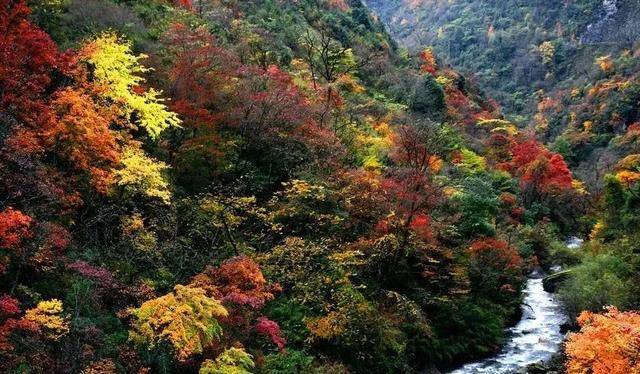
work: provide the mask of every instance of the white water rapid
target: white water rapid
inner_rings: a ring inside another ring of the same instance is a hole
[[[542,274],[536,272],[531,275],[527,282],[524,292],[524,299],[522,307],[522,318],[514,327],[507,329],[507,342],[499,354],[483,360],[465,365],[449,374],[499,374],[516,373],[524,369],[531,364],[549,360],[559,350],[565,336],[561,332],[561,325],[567,320],[560,305],[553,295],[543,289]],[[569,249],[577,250],[582,246],[583,240],[576,237],[570,237],[566,243]]]

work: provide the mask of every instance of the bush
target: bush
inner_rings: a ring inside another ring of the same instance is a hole
[[[282,352],[265,356],[264,361],[264,365],[261,369],[261,373],[278,374],[284,374],[307,373],[311,372],[311,367],[314,360],[313,357],[308,355],[301,351],[289,349],[285,352]]]
[[[637,287],[631,283],[630,278],[633,273],[633,268],[619,256],[612,254],[601,254],[594,257],[586,258],[582,264],[572,270],[571,275],[560,287],[558,294],[563,303],[570,318],[575,319],[583,310],[598,311],[604,306],[611,305],[621,308],[629,306],[631,290]]]
[[[550,246],[550,260],[549,262],[556,265],[560,265],[564,267],[571,266],[575,266],[579,264],[582,258],[582,252],[578,249],[571,249],[563,242],[557,241],[553,241]]]
[[[591,373],[640,373],[640,363],[637,359],[640,336],[637,332],[640,328],[640,315],[636,312],[620,312],[614,307],[609,307],[604,314],[595,314],[588,312],[583,312],[578,319],[582,331],[570,335],[566,344],[566,351],[569,358],[567,369],[568,374]]]
[[[492,303],[471,299],[464,299],[453,303],[444,303],[439,305],[434,315],[434,328],[437,338],[432,341],[430,345],[426,344],[422,345],[417,353],[428,358],[428,362],[436,362],[442,365],[446,365],[467,360],[492,353],[498,350],[504,338],[504,327],[507,314],[504,309]]]
[[[444,92],[441,86],[436,81],[432,75],[425,75],[422,79],[418,80],[414,86],[409,105],[412,110],[425,114],[435,121],[442,119],[445,107],[445,101]]]

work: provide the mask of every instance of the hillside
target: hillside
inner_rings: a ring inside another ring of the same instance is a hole
[[[404,373],[445,370],[498,352],[507,337],[505,329],[520,318],[524,287],[529,273],[573,266],[575,276],[559,290],[571,316],[611,304],[627,310],[636,305],[634,242],[625,235],[633,231],[640,171],[634,157],[606,179],[601,209],[591,209],[592,197],[567,164],[578,144],[570,136],[563,110],[547,111],[541,106],[537,134],[504,117],[498,104],[471,77],[451,67],[434,47],[406,54],[360,0],[64,0],[46,1],[0,0],[0,219],[0,372],[65,373]],[[636,92],[616,76],[635,77],[635,54],[622,52],[595,65],[599,90],[579,89],[582,98],[618,101],[618,96],[603,96],[605,92]],[[592,232],[591,257],[570,250],[562,243],[569,234]],[[568,365],[584,365],[579,344]],[[638,116],[631,99],[622,124]],[[577,107],[569,110],[585,118],[593,106]],[[627,318],[627,314],[611,309],[605,318]],[[618,115],[602,111],[602,123]],[[590,278],[597,280],[598,290],[590,289]]]
[[[592,68],[594,55],[601,56],[633,46],[638,39],[638,3],[634,0],[603,1],[599,0],[565,1],[521,1],[517,0],[499,1],[439,1],[435,0],[413,1],[396,0],[388,1],[369,0],[366,4],[377,13],[401,45],[413,50],[430,46],[449,64],[477,80],[478,84],[489,92],[504,108],[505,112],[519,122],[528,122],[532,120],[537,95],[555,92],[577,82],[584,82]]]
[[[583,248],[558,262],[566,269],[557,293],[576,330],[582,328],[581,332],[569,335],[565,344],[566,370],[570,373],[609,371],[614,365],[621,374],[639,369],[622,350],[638,341],[617,329],[624,325],[637,327],[640,304],[637,287],[640,260],[638,244],[637,212],[640,183],[639,127],[640,121],[640,54],[638,16],[640,6],[637,1],[608,0],[559,2],[426,1],[368,2],[402,45],[419,50],[430,47],[445,62],[469,74],[501,104],[508,118],[515,119],[540,141],[561,154],[577,178],[583,182],[588,193],[584,197],[588,208],[581,220],[590,230]]]
[[[379,15],[402,45],[414,50],[430,46],[443,60],[471,77],[499,103],[508,117],[536,132],[544,142],[561,151],[577,175],[596,193],[602,189],[602,175],[613,168],[616,158],[624,158],[624,151],[607,148],[610,140],[619,135],[638,120],[635,110],[631,108],[637,101],[632,88],[623,92],[608,89],[598,94],[611,96],[606,109],[597,107],[590,95],[603,86],[610,87],[611,80],[634,85],[636,68],[634,52],[639,36],[638,14],[640,10],[636,1],[597,1],[547,2],[508,2],[472,1],[450,2],[428,1],[366,2]],[[595,124],[592,135],[578,137],[575,122]],[[614,65],[602,67],[618,59],[621,68],[612,71]],[[596,113],[601,110],[606,112],[607,119]],[[599,100],[597,105],[604,106],[606,100]],[[612,102],[615,91],[618,102]]]

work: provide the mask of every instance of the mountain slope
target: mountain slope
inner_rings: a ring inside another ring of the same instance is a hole
[[[102,373],[107,372],[212,373],[227,372],[406,373],[448,367],[499,351],[507,324],[517,317],[525,274],[536,266],[548,268],[560,258],[573,258],[560,250],[560,236],[579,227],[585,193],[561,157],[502,117],[496,105],[468,78],[443,64],[432,50],[404,55],[360,1],[114,0],[31,1],[0,0],[0,257],[0,372]]]
[[[589,192],[584,198],[588,206],[587,214],[581,218],[587,229],[582,233],[589,238],[579,252],[568,251],[559,264],[566,267],[557,292],[577,332],[569,335],[565,345],[568,371],[574,373],[597,371],[604,367],[618,367],[621,373],[640,370],[628,348],[639,340],[626,337],[625,326],[637,329],[640,304],[638,281],[640,270],[638,211],[640,204],[640,56],[638,15],[640,4],[634,0],[574,1],[390,1],[367,1],[404,45],[420,49],[429,44],[448,62],[464,71],[477,70],[477,81],[502,103],[507,117],[516,119],[539,139],[562,154]]]
[[[530,121],[536,104],[533,97],[537,91],[553,92],[568,82],[580,81],[593,64],[593,55],[605,55],[613,51],[631,47],[638,38],[638,9],[636,0],[605,1],[597,0],[567,1],[488,1],[484,0],[466,1],[439,1],[435,0],[413,1],[379,1],[371,0],[366,3],[377,13],[400,44],[411,49],[433,46],[437,54],[457,69],[476,77],[479,84],[503,105],[507,114],[523,116],[514,118],[519,121]],[[607,10],[606,5],[611,3],[616,8]]]

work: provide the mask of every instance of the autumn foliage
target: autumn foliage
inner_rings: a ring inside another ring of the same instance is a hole
[[[0,98],[0,108],[24,120],[31,127],[28,131],[36,131],[35,125],[40,124],[47,119],[42,113],[46,108],[44,94],[52,83],[50,75],[58,66],[59,58],[56,46],[49,36],[30,22],[27,18],[31,11],[23,1],[1,0],[0,5],[0,55],[3,62],[0,72],[0,85],[3,89]]]
[[[523,188],[529,188],[542,193],[552,193],[561,191],[571,189],[573,180],[572,175],[567,165],[559,154],[552,153],[535,140],[527,140],[517,143],[513,148],[513,157],[511,162],[511,166],[520,177]]]
[[[421,70],[422,72],[431,74],[435,74],[438,68],[436,59],[433,51],[430,47],[421,52],[420,57],[422,61]]]
[[[566,344],[566,351],[569,358],[567,366],[568,373],[592,373],[597,374],[612,373],[619,374],[640,372],[640,362],[638,362],[638,348],[640,344],[640,315],[635,312],[622,312],[614,307],[610,307],[603,313],[584,312],[577,318],[581,328],[579,332],[570,335]]]
[[[271,285],[267,283],[257,264],[247,257],[238,257],[229,260],[217,268],[210,267],[193,279],[192,284],[203,288],[211,295],[221,300],[225,303],[234,304],[240,306],[247,306],[254,309],[261,309],[266,303],[274,298],[274,293],[277,293],[280,289],[278,285]]]
[[[8,208],[0,213],[0,248],[7,249],[14,249],[18,247],[23,240],[27,240],[33,236],[31,229],[33,222],[32,218],[19,211]]]
[[[479,292],[485,293],[496,299],[508,299],[510,294],[516,293],[522,281],[523,267],[523,260],[516,250],[503,241],[495,238],[486,238],[474,241],[468,250],[471,261],[471,266],[469,275],[471,279],[473,287]]]
[[[570,212],[578,185],[562,156],[517,129],[472,81],[444,65],[430,48],[417,55],[402,55],[377,19],[358,1],[55,1],[35,2],[0,0],[0,372],[109,373],[113,372],[288,373],[410,373],[429,367],[443,368],[490,353],[503,341],[505,323],[516,316],[528,263],[576,226],[578,212]],[[637,159],[630,156],[615,169],[621,192],[631,194],[637,183]]]
[[[489,238],[475,241],[469,249],[469,251],[473,258],[477,259],[486,258],[497,261],[497,266],[502,266],[508,269],[518,269],[522,264],[522,260],[516,251],[512,248],[510,248],[506,242],[493,238]]]

